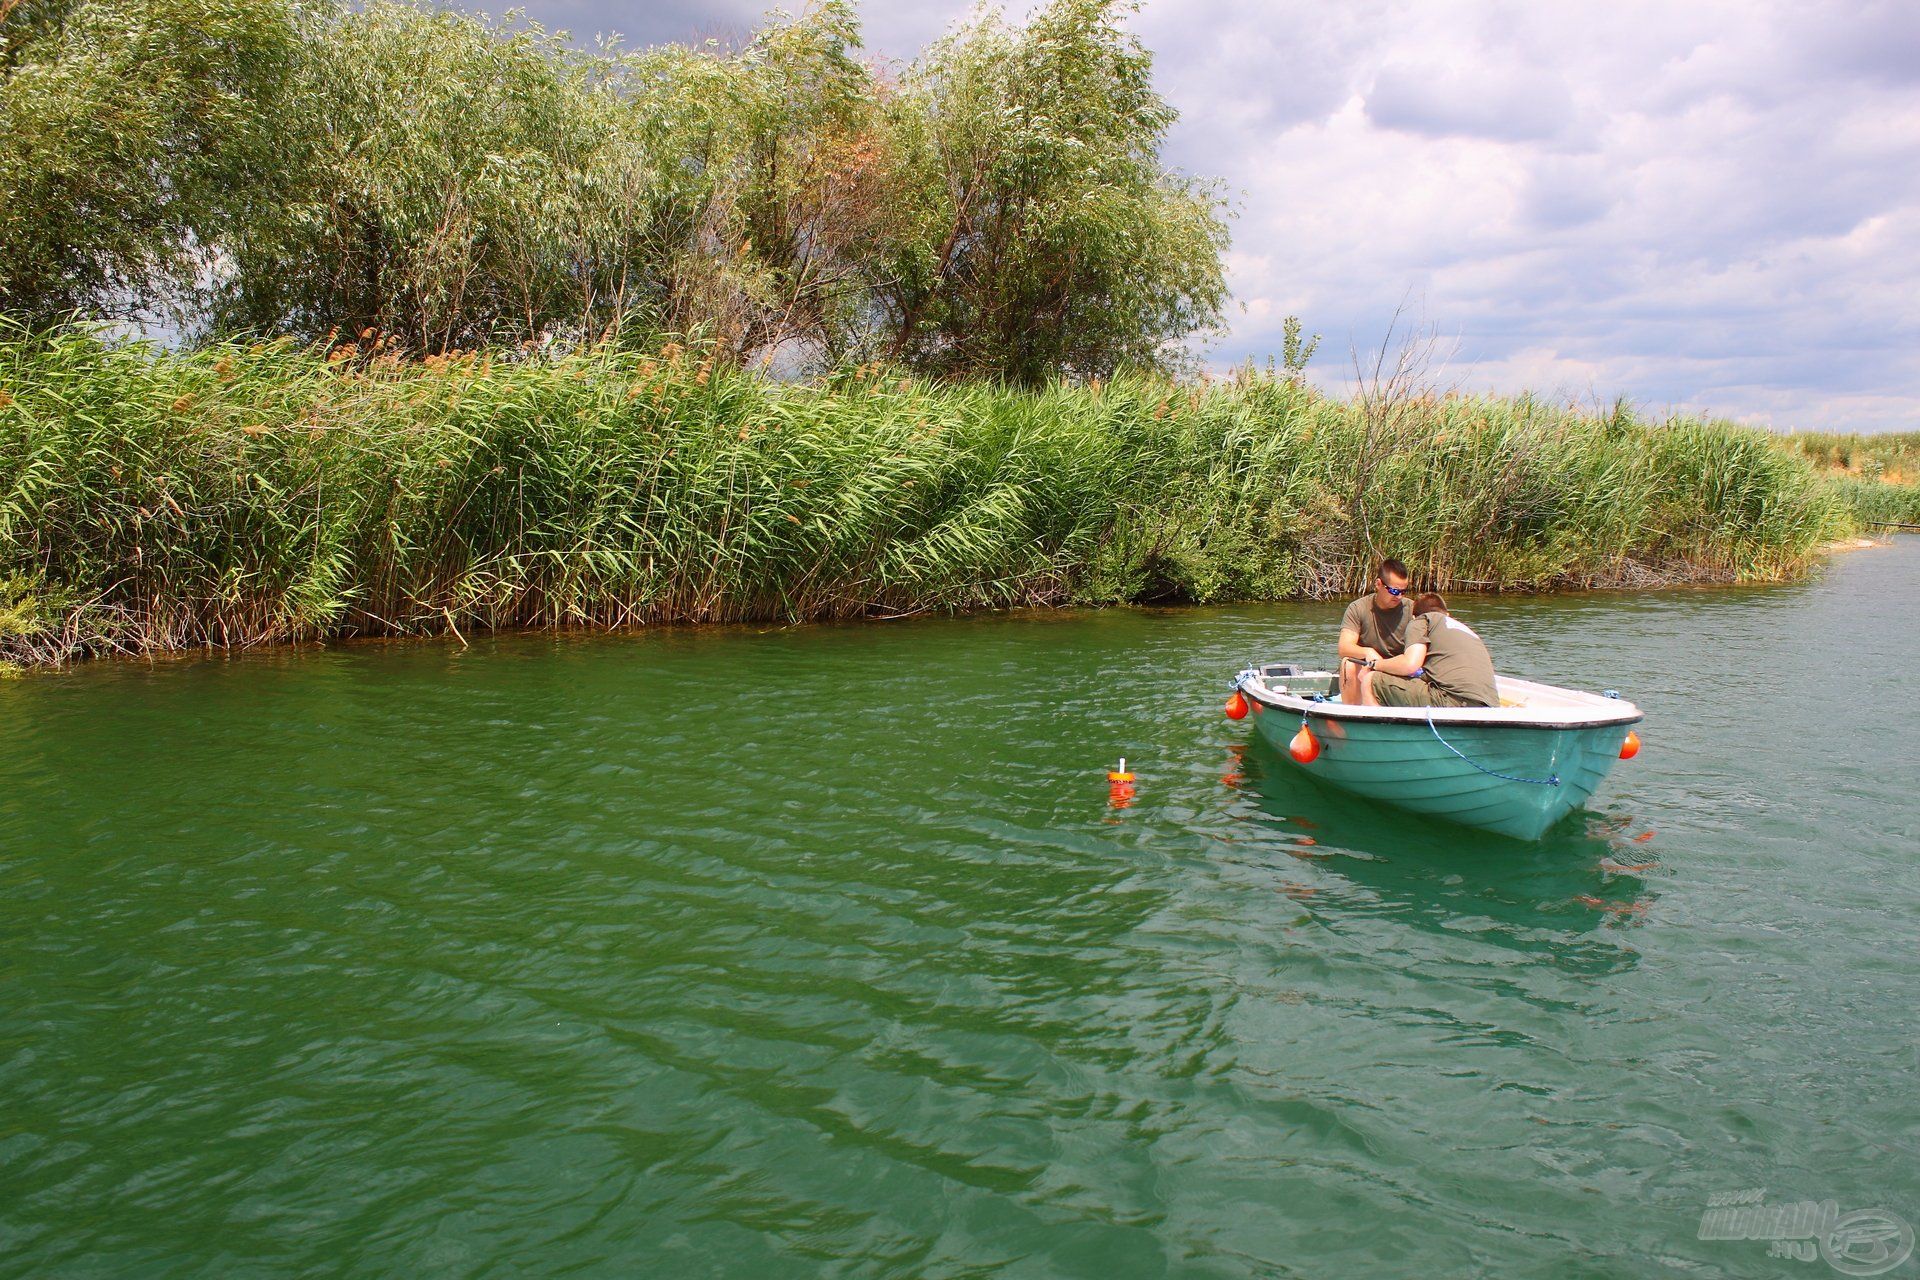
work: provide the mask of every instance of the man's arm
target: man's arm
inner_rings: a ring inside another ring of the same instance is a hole
[[[1339,634],[1338,649],[1338,656],[1343,659],[1377,659],[1381,656],[1375,649],[1360,644],[1358,629],[1348,626],[1343,626]]]
[[[1381,659],[1375,665],[1374,670],[1397,676],[1409,677],[1422,668],[1429,646],[1424,643],[1413,643],[1402,654],[1392,658]]]

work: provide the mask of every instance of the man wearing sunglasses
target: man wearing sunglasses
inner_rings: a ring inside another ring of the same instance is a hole
[[[1406,630],[1413,614],[1405,595],[1411,578],[1405,565],[1396,558],[1381,559],[1374,576],[1374,592],[1351,603],[1343,616],[1338,645],[1340,661],[1340,695],[1343,702],[1359,705],[1364,701],[1361,681],[1372,673],[1368,664],[1401,655],[1406,647]]]

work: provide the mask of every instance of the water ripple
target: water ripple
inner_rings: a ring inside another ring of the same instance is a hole
[[[1825,581],[1779,590],[1461,602],[1510,668],[1630,691],[1650,710],[1645,749],[1584,815],[1535,847],[1426,826],[1318,789],[1217,714],[1222,678],[1249,659],[1323,650],[1338,605],[993,617],[871,626],[373,646],[77,672],[0,685],[0,1276],[575,1274],[954,1276],[1756,1272],[1765,1247],[1696,1239],[1707,1195],[1749,1187],[1920,1216],[1909,1092],[1913,944],[1920,940],[1912,694],[1829,676],[1897,665],[1898,630],[1849,627],[1856,603],[1920,586],[1920,548],[1842,561]],[[1110,807],[1102,771],[1125,754],[1141,779],[1131,807]],[[1685,663],[1704,632],[1743,657],[1723,671]],[[1850,725],[1874,724],[1871,762]]]

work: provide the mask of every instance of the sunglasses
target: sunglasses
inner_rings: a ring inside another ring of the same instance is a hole
[[[1383,581],[1382,585],[1389,595],[1396,598],[1402,597],[1409,588],[1395,588],[1386,586]]]

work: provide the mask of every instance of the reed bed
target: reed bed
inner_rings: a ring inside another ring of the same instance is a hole
[[[1807,457],[1829,477],[1836,499],[1870,532],[1886,526],[1920,526],[1920,432],[1869,434],[1797,433],[1789,438],[1791,445]]]
[[[1788,438],[1794,446],[1822,468],[1864,479],[1911,487],[1920,486],[1920,431],[1872,434],[1796,433]]]
[[[374,338],[329,350],[280,342],[163,352],[67,331],[46,339],[0,338],[0,659],[49,664],[81,655],[510,628],[841,618],[989,607],[1324,596],[1357,588],[1375,554],[1399,554],[1427,585],[1492,589],[1774,579],[1794,574],[1855,519],[1847,496],[1775,437],[1723,423],[1591,416],[1531,399],[1428,398],[1400,405],[1393,423],[1282,376],[1190,385],[1143,377],[1030,391],[931,383],[869,365],[800,385],[746,373],[681,345],[536,358],[520,352],[462,352],[405,361]]]
[[[1829,481],[1834,497],[1850,515],[1859,532],[1882,533],[1891,528],[1920,528],[1920,482],[1901,484],[1837,476]]]

